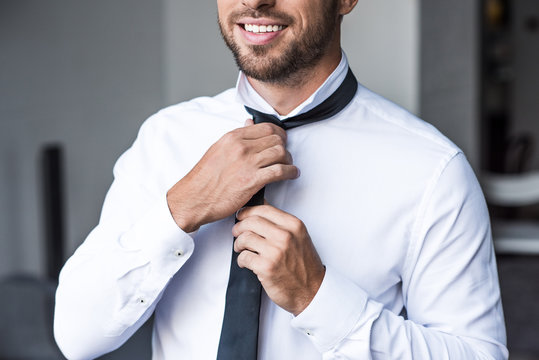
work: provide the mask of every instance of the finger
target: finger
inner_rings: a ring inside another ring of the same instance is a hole
[[[238,218],[238,222],[232,227],[232,234],[235,238],[239,238],[243,233],[251,232],[259,236],[264,236],[262,235],[263,229],[268,227],[275,226],[270,221],[261,216],[252,216],[250,217],[243,217],[243,221]],[[242,211],[241,209],[238,213],[239,216]]]
[[[256,155],[256,162],[259,167],[263,168],[272,165],[277,164],[281,164],[292,165],[293,163],[292,157],[290,153],[283,146],[279,145],[275,145],[262,151]]]
[[[275,263],[271,261],[271,259],[249,251],[243,251],[238,255],[237,262],[240,268],[246,268],[252,271],[258,278],[262,283],[275,268]]]
[[[258,264],[260,261],[260,255],[254,253],[247,250],[245,250],[240,253],[237,258],[237,262],[239,267],[241,268],[245,268],[249,269],[255,273],[255,274],[258,273],[254,270],[259,268]]]
[[[272,250],[273,246],[266,239],[259,235],[250,231],[246,231],[238,236],[234,242],[234,252],[240,253],[243,251],[249,251],[254,253],[267,255],[272,253],[276,250]]]
[[[256,139],[273,134],[279,135],[285,142],[287,137],[285,130],[274,124],[270,123],[261,123],[236,129],[235,131],[241,132],[244,139]]]
[[[247,250],[253,252],[257,252],[255,249],[257,241],[260,236],[250,231],[246,231],[238,235],[235,239],[233,244],[233,248],[234,252],[240,253],[242,251]]]
[[[245,126],[249,126],[254,125],[254,123],[253,119],[248,118],[248,119],[245,120],[244,125]]]
[[[270,205],[266,200],[264,205],[255,206],[249,207],[245,207],[238,211],[237,218],[240,222],[250,217],[261,217],[274,224],[281,226],[285,224],[289,224],[292,222],[301,222],[298,218],[282,210]]]
[[[252,217],[247,217],[243,220],[239,221],[233,226],[232,231],[232,235],[237,238],[243,233],[250,232],[263,237],[267,238],[274,235],[274,230],[276,227],[276,225],[266,218],[262,216],[250,216]]]
[[[246,144],[256,153],[261,152],[265,150],[274,146],[279,146],[285,149],[286,145],[286,139],[283,139],[280,135],[276,134],[272,134],[256,139],[251,139],[245,140]]]
[[[285,164],[277,163],[258,169],[256,174],[257,178],[257,183],[268,184],[274,182],[286,180],[290,180],[298,178],[300,173],[298,168],[292,164]]]

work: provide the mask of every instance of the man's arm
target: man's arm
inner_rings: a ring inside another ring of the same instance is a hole
[[[286,133],[274,125],[264,124],[236,129],[225,135],[213,145],[191,171],[170,189],[159,189],[161,158],[155,151],[161,139],[155,122],[149,121],[144,124],[134,145],[119,160],[115,166],[115,179],[107,195],[99,224],[65,265],[61,273],[56,298],[54,331],[56,340],[66,356],[71,359],[95,358],[120,346],[144,323],[152,313],[169,281],[192,254],[196,245],[189,233],[204,224],[233,214],[259,189],[267,183],[297,177],[297,169],[292,165],[289,153],[285,149]]]
[[[288,215],[289,220],[281,220],[287,216],[268,206],[247,209],[238,214],[242,221],[235,226],[234,232],[239,235],[235,249],[242,252],[238,259],[242,265],[254,269],[272,300],[296,316],[291,324],[307,335],[326,359],[506,359],[505,332],[498,282],[487,211],[482,194],[473,173],[462,154],[457,154],[446,166],[432,189],[427,189],[414,229],[412,251],[403,278],[403,296],[408,315],[408,320],[386,309],[344,274],[328,267],[319,289],[314,286],[314,298],[307,298],[308,302],[297,302],[304,293],[296,284],[303,283],[303,289],[309,289],[309,277],[305,275],[306,263],[311,264],[311,273],[317,274],[319,262],[312,251],[305,251],[310,243],[306,230]],[[299,267],[287,266],[286,261],[293,254]],[[264,239],[267,235],[272,242],[287,244],[269,246]]]

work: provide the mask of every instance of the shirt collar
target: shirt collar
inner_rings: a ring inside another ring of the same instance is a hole
[[[256,92],[247,79],[243,72],[240,71],[236,86],[236,100],[240,103],[248,106],[258,111],[274,115],[281,120],[306,112],[317,106],[332,94],[340,85],[346,76],[348,68],[348,62],[345,54],[343,51],[341,59],[339,64],[336,68],[320,87],[308,98],[287,115],[280,115]]]

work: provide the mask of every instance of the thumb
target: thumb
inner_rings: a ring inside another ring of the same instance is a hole
[[[254,123],[253,119],[248,118],[248,120],[247,118],[244,124],[244,126],[247,126],[254,125]]]

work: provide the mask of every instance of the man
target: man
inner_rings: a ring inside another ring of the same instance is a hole
[[[153,358],[158,359],[222,359],[222,341],[232,329],[226,327],[228,306],[235,300],[228,286],[233,246],[239,266],[255,273],[263,288],[257,350],[259,359],[507,359],[504,325],[487,212],[477,181],[461,151],[429,125],[355,83],[340,47],[340,22],[355,7],[357,0],[217,0],[221,31],[241,70],[237,87],[212,98],[200,98],[165,109],[145,121],[133,146],[118,161],[114,169],[115,179],[105,201],[100,222],[65,266],[60,277],[55,318],[55,337],[68,359],[94,358],[121,345],[154,313]],[[296,115],[315,112],[330,99],[340,104],[336,114],[285,132],[280,126],[243,120],[252,114],[271,113],[285,123]],[[242,208],[264,185],[266,204]],[[341,89],[352,81],[351,98],[342,103],[348,92]],[[239,344],[247,340],[240,336],[232,341]]]

